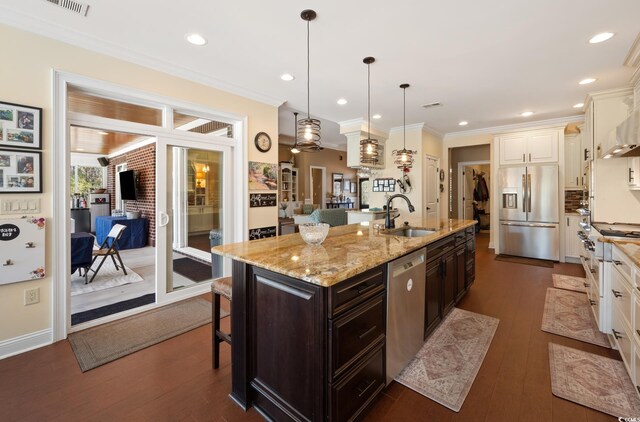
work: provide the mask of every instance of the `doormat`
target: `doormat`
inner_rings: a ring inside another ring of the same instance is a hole
[[[495,257],[495,260],[508,262],[529,265],[550,268],[554,268],[554,263],[553,261],[538,259],[515,256],[507,255],[500,254]]]
[[[591,310],[587,296],[581,293],[552,288],[548,288],[545,301],[541,330],[543,331],[586,342],[598,345],[603,347],[610,348],[610,345],[606,335],[599,331]]]
[[[549,355],[552,393],[559,397],[614,416],[620,420],[636,418],[640,415],[640,400],[637,396],[632,382],[625,369],[623,362],[594,354],[552,343],[549,343]]]
[[[553,282],[554,287],[567,290],[579,292],[586,293],[586,286],[585,288],[586,279],[582,277],[578,277],[558,274],[552,274]]]
[[[135,298],[111,304],[85,311],[76,313],[71,315],[71,324],[72,326],[110,315],[146,305],[155,302],[155,294],[151,293]]]
[[[173,271],[187,278],[196,282],[199,282],[212,279],[212,268],[210,264],[205,264],[199,261],[186,257],[173,260]]]
[[[484,359],[499,323],[499,319],[459,309],[455,307],[427,341],[411,362],[394,380],[456,412],[460,410]]]
[[[212,303],[202,298],[193,298],[174,303],[116,321],[70,334],[68,338],[82,371],[84,372],[120,358],[211,322],[212,318]],[[221,315],[227,316],[228,312],[222,310]]]

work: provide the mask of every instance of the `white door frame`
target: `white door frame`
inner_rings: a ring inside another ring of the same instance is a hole
[[[309,166],[309,175],[310,197],[313,204],[313,169],[320,169],[322,172],[322,187],[320,207],[321,209],[325,208],[326,188],[326,167],[316,166]]]
[[[248,231],[248,221],[247,146],[248,120],[247,116],[215,111],[200,105],[74,74],[53,69],[52,74],[53,84],[53,129],[52,156],[53,178],[52,191],[53,199],[51,257],[52,295],[52,342],[65,339],[70,332],[122,318],[190,296],[198,295],[209,290],[208,284],[178,291],[171,298],[164,296],[164,303],[160,301],[160,292],[164,292],[159,288],[155,303],[82,324],[70,327],[70,240],[69,179],[70,151],[69,126],[76,124],[108,130],[137,133],[162,139],[173,138],[178,135],[171,126],[174,109],[184,110],[220,121],[226,121],[233,124],[236,137],[232,139],[185,132],[179,134],[180,138],[205,145],[213,143],[233,149],[232,165],[224,171],[237,176],[226,180],[231,180],[233,198],[227,203],[233,210],[226,218],[233,218],[230,242],[246,240]],[[67,97],[68,85],[80,86],[91,91],[106,93],[108,97],[163,109],[163,126],[154,126],[80,114],[67,111]]]
[[[458,194],[456,199],[458,204],[458,219],[464,219],[464,203],[462,199],[464,192],[464,182],[462,174],[465,166],[476,165],[491,165],[491,162],[488,160],[483,160],[479,161],[473,161],[459,162],[457,172],[458,170]]]
[[[427,171],[427,160],[431,159],[436,161],[436,166],[438,173],[437,186],[445,181],[439,181],[439,173],[441,169],[440,162],[440,157],[425,154],[423,161],[423,190],[422,194],[423,198],[422,211],[426,214],[427,202],[427,193],[428,185],[427,180],[428,176]],[[440,193],[441,193],[437,187],[438,206],[436,212],[436,220],[440,222],[440,210],[441,206],[440,199]],[[426,220],[426,215],[424,217]]]

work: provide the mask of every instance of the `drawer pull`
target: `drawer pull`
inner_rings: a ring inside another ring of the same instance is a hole
[[[615,298],[618,298],[623,296],[622,293],[613,289],[611,290]]]
[[[362,294],[367,291],[376,286],[375,282],[374,284],[366,285],[367,284],[359,285],[357,288],[357,290],[358,294]]]
[[[590,299],[589,301],[591,306],[594,306],[598,303],[596,302],[595,301]]]
[[[359,336],[360,339],[362,339],[368,335],[372,332],[377,328],[377,326],[373,326],[361,334]]]
[[[589,288],[590,286],[591,285],[587,283],[583,283],[583,284],[585,288]]]
[[[358,396],[361,397],[376,383],[376,379],[373,379],[373,380],[369,382],[365,379],[360,385],[357,389],[358,393]],[[361,386],[366,383],[366,387]]]
[[[622,262],[618,260],[613,260],[612,263],[613,261],[614,265],[618,266],[622,265]]]
[[[615,330],[616,329],[612,329],[612,333],[615,339],[620,339],[623,337],[620,334],[622,333]]]

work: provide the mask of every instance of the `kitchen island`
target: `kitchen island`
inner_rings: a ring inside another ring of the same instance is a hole
[[[214,247],[213,252],[233,259],[232,344],[232,399],[245,409],[253,406],[268,418],[274,420],[342,421],[359,417],[385,387],[387,263],[427,246],[425,315],[415,315],[424,320],[425,338],[473,283],[475,267],[474,220],[443,220],[432,233],[419,237],[406,237],[382,233],[373,222],[331,228],[326,240],[319,246],[309,246],[296,234]],[[410,221],[414,226],[425,227],[424,221]]]

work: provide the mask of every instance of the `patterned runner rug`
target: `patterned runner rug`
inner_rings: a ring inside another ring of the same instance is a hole
[[[394,380],[456,412],[460,410],[483,361],[499,323],[498,319],[455,308],[430,337],[412,361]]]
[[[640,400],[637,396],[632,382],[625,369],[623,362],[567,347],[555,344],[549,342],[549,354],[552,391],[554,395],[611,415],[620,418],[637,418],[640,414]]]
[[[586,283],[586,279],[582,277],[578,277],[558,274],[552,274],[554,287],[567,290],[586,293],[586,289],[584,285]]]
[[[586,295],[575,292],[552,288],[548,288],[546,297],[541,330],[547,332],[610,348],[610,345],[606,335],[599,331],[592,314],[588,300]]]

